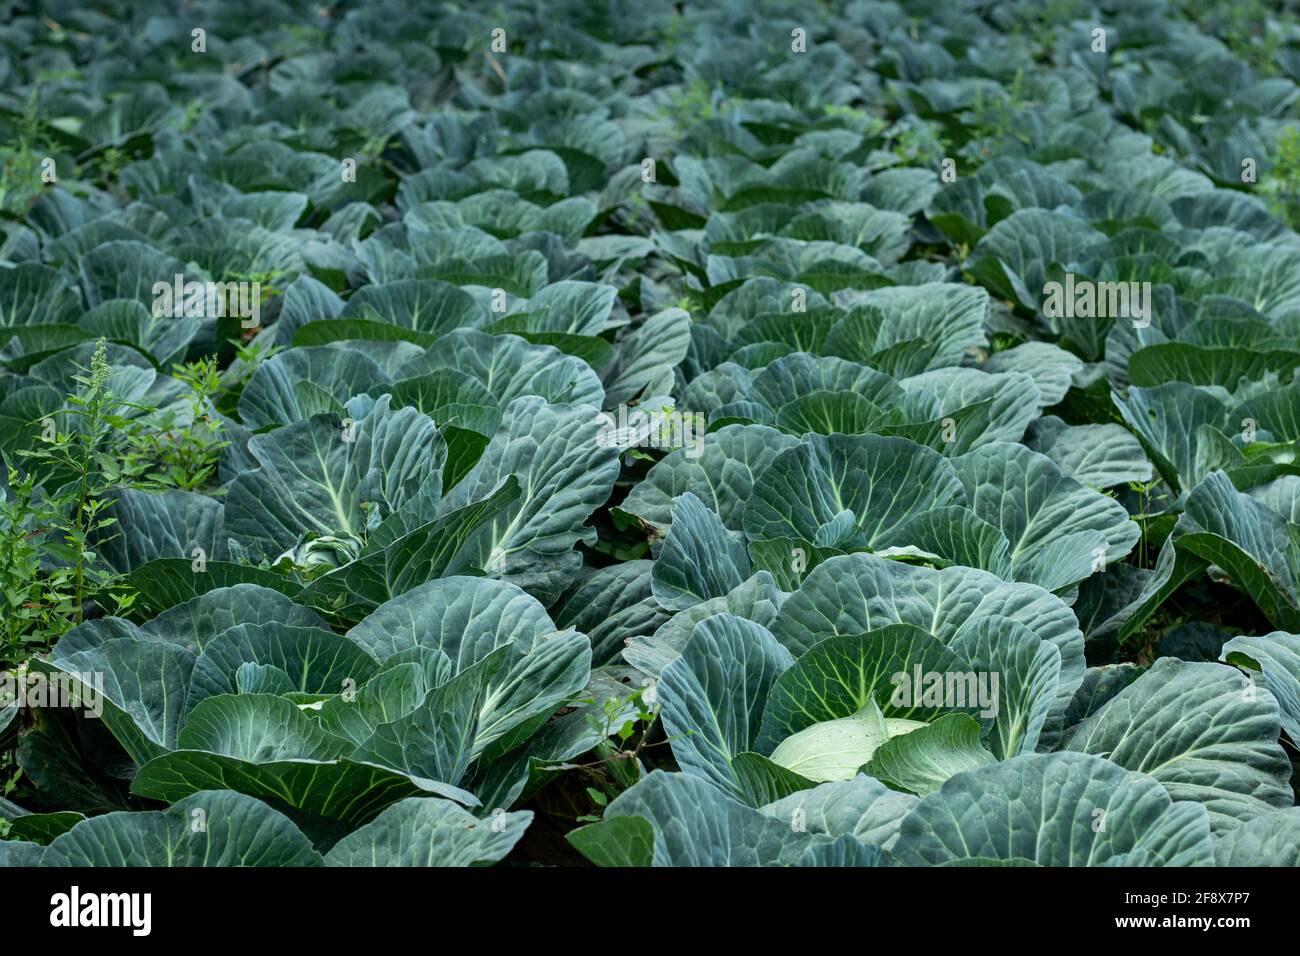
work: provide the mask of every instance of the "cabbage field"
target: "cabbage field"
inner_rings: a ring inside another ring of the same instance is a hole
[[[1294,5],[1196,0],[1021,0],[326,2],[287,0],[0,1],[0,867],[1300,866],[1300,832],[1300,21]]]

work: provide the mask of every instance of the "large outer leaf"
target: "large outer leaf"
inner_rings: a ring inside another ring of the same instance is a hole
[[[641,816],[611,817],[570,831],[565,836],[568,841],[591,862],[600,867],[648,867],[653,865],[655,832],[650,822]]]
[[[648,820],[654,834],[653,866],[789,866],[798,864],[804,852],[811,846],[831,841],[826,837],[795,831],[787,824],[745,806],[699,778],[656,770],[611,802],[605,813],[606,821],[632,816]]]
[[[470,429],[485,436],[492,434],[500,424],[500,412],[497,401],[482,383],[467,373],[450,368],[438,368],[420,376],[399,380],[391,385],[379,384],[370,389],[371,394],[390,393],[396,404],[413,406],[443,425]]]
[[[751,384],[751,396],[775,412],[797,400],[815,392],[833,392],[850,391],[869,400],[873,406],[884,408],[903,399],[904,391],[892,378],[865,365],[833,356],[816,356],[805,353],[795,353],[773,361],[755,375]]]
[[[187,273],[185,264],[144,242],[129,240],[104,242],[82,256],[79,263],[80,277],[87,304],[93,307],[107,300],[120,299],[136,299],[151,306],[155,298],[153,287],[159,281],[172,283],[175,275]],[[195,278],[192,269],[184,278],[191,280]]]
[[[915,401],[933,402],[922,420],[917,421],[913,412],[911,423],[887,427],[884,431],[913,439],[949,456],[961,455],[990,443],[1019,441],[1035,415],[1042,397],[1032,378],[1021,372],[989,373],[969,368],[946,368],[931,371],[908,379],[903,383]]]
[[[1083,370],[1083,362],[1076,356],[1057,346],[1041,342],[1029,342],[1010,349],[998,352],[991,356],[983,367],[990,372],[1020,371],[1031,377],[1039,390],[1039,402],[1043,407],[1054,405],[1063,399],[1071,386],[1074,374]]]
[[[604,390],[597,375],[583,362],[547,345],[534,345],[515,335],[491,335],[471,329],[458,329],[441,339],[422,356],[412,359],[400,368],[394,379],[412,379],[445,368],[467,373],[484,385],[503,408],[517,398],[528,395],[537,395],[552,403],[568,402],[603,407]]]
[[[1251,488],[1248,492],[1252,498],[1266,505],[1293,524],[1300,523],[1300,475],[1286,475],[1265,484]]]
[[[1290,764],[1277,739],[1280,730],[1278,704],[1266,690],[1254,686],[1235,669],[1212,663],[1190,663],[1162,657],[1145,673],[1082,723],[1067,745],[1069,750],[1100,755],[1125,768],[1148,773],[1166,788],[1175,800],[1204,804],[1216,833],[1293,802],[1289,784]]]
[[[1246,590],[1273,624],[1283,629],[1300,630],[1300,599],[1296,596],[1300,578],[1300,555],[1292,525],[1272,509],[1237,491],[1225,473],[1216,470],[1188,495],[1184,513],[1179,519],[1172,538],[1175,547],[1221,567]]]
[[[312,610],[298,605],[277,591],[251,584],[239,584],[209,591],[185,603],[170,608],[139,627],[142,635],[181,644],[197,654],[212,637],[231,627],[241,624],[264,624],[273,621],[282,625],[309,627],[325,627],[325,621]]]
[[[475,577],[455,576],[429,582],[381,605],[348,633],[348,637],[366,649],[381,662],[412,648],[420,647],[446,652],[456,673],[487,656],[492,650],[511,642],[529,648],[557,630],[541,604],[517,587],[504,582]]]
[[[309,400],[301,387],[305,383],[312,387],[311,391],[321,390],[340,408],[352,397],[371,390],[387,378],[376,363],[358,350],[320,347],[292,349],[276,355],[259,365],[240,395],[239,414],[244,424],[253,429],[290,424],[332,410],[329,404]]]
[[[774,680],[794,661],[790,654],[761,626],[730,614],[717,614],[698,623],[680,657],[663,669],[657,691],[663,723],[672,743],[673,755],[683,772],[703,778],[743,801],[747,792],[731,761],[740,753],[755,750],[763,708]]]
[[[677,613],[652,634],[645,634],[628,640],[623,656],[633,666],[656,677],[663,667],[678,656],[699,622],[716,614],[731,613],[766,627],[770,626],[785,595],[777,586],[770,572],[760,571],[724,597],[711,599]]]
[[[231,485],[227,500],[226,530],[249,549],[273,559],[305,533],[364,535],[368,525],[362,502],[374,502],[381,519],[409,504],[428,522],[437,503],[445,444],[431,420],[411,407],[389,411],[387,399],[381,399],[348,430],[336,415],[321,415],[251,438],[248,449],[261,467],[240,474]]]
[[[763,813],[783,821],[791,827],[803,827],[807,832],[824,834],[834,837],[849,835],[865,843],[889,847],[896,838],[903,818],[917,803],[916,796],[890,789],[874,778],[860,774],[849,780],[823,783],[811,789],[799,791],[760,808]]]
[[[293,575],[234,561],[208,561],[204,570],[196,572],[194,558],[157,558],[137,568],[127,576],[127,584],[138,592],[136,606],[143,612],[161,613],[179,606],[188,605],[208,594],[239,586],[250,586],[262,591],[274,591],[289,598],[297,597],[302,587]],[[319,623],[318,617],[308,623]]]
[[[405,329],[437,335],[461,327],[473,327],[483,320],[473,297],[445,282],[424,280],[402,280],[389,283],[366,285],[348,299],[337,320],[364,319],[393,324]]]
[[[132,782],[133,794],[171,803],[203,789],[230,789],[256,796],[290,815],[299,825],[317,832],[338,834],[340,825],[349,829],[368,821],[389,805],[411,796],[437,795],[471,805],[477,803],[471,794],[442,782],[410,776],[387,767],[358,760],[342,759],[327,761],[298,758],[257,763],[200,751],[180,751],[158,757],[142,767]]]
[[[522,836],[533,816],[529,811],[496,815],[487,820],[479,819],[453,802],[432,798],[409,798],[391,806],[372,821],[345,837],[325,857],[326,866],[416,866],[461,867],[497,862],[509,852]]]
[[[1061,675],[1052,714],[1063,714],[1084,673],[1083,637],[1075,617],[1060,599],[1034,585],[1003,582],[982,571],[960,567],[937,570],[906,565],[869,555],[857,554],[833,558],[819,565],[785,603],[769,628],[776,638],[798,656],[817,642],[835,635],[859,634],[897,623],[915,624],[950,645],[964,629],[984,618],[1008,618],[1028,628],[1042,641],[1054,645],[1061,655]]]
[[[1222,402],[1205,390],[1180,382],[1171,382],[1147,389],[1135,387],[1128,390],[1126,399],[1114,394],[1113,401],[1125,421],[1146,447],[1154,464],[1166,481],[1185,491],[1190,490],[1204,477],[1204,466],[1198,458],[1198,428],[1203,425],[1222,427],[1226,416],[1226,409]]]
[[[654,596],[660,605],[670,611],[680,611],[709,599],[723,597],[748,579],[751,566],[742,535],[727,530],[716,514],[710,511],[694,494],[687,492],[674,500],[673,523],[654,566],[652,587]]]
[[[825,348],[828,353],[865,364],[891,375],[904,376],[958,364],[967,348],[986,345],[984,322],[988,307],[988,293],[977,287],[953,283],[878,289],[857,296],[854,311],[828,334]],[[923,350],[900,352],[898,346],[919,341],[929,346]]]
[[[36,842],[13,840],[0,841],[0,866],[7,868],[36,867],[40,865],[46,848]]]
[[[521,308],[531,316],[537,316],[541,324],[533,328],[579,335],[596,335],[604,328],[619,292],[615,286],[571,280],[562,280],[553,283],[533,294]]]
[[[1119,503],[1062,475],[1054,461],[1019,445],[999,443],[984,446],[952,462],[975,513],[1004,532],[1011,546],[1012,565],[1017,578],[1051,589],[1066,588],[1092,573],[1097,560],[1118,561],[1128,554],[1141,532]]]
[[[606,665],[621,653],[629,639],[656,631],[671,615],[659,605],[652,595],[652,571],[654,563],[647,560],[633,560],[593,570],[575,583],[550,610],[558,627],[572,627],[588,636],[593,647],[593,665]]]
[[[434,578],[475,571],[467,546],[473,536],[519,496],[519,482],[511,475],[489,496],[454,510],[446,510],[435,519],[379,547],[369,546],[357,559],[316,578],[302,591],[301,600],[348,619],[357,620],[384,602]]]
[[[220,788],[240,791],[263,799],[292,816],[296,822],[317,834],[336,831],[340,824],[354,826],[367,822],[389,805],[410,796],[433,793],[473,804],[474,799],[448,782],[415,776],[362,758],[347,758],[353,743],[326,732],[288,699],[260,694],[239,694],[209,698],[197,705],[178,738],[179,750],[155,758],[142,766],[131,784],[134,794],[173,802],[199,790]],[[452,764],[469,758],[453,753]],[[455,719],[450,717],[445,730],[450,733]],[[422,761],[441,771],[445,765]]]
[[[820,546],[876,546],[890,543],[890,533],[919,512],[962,500],[961,486],[945,458],[906,439],[875,436],[808,435],[796,446],[780,452],[758,478],[744,513],[744,530],[751,539],[786,537],[802,538]]]
[[[1168,381],[1179,381],[1201,386],[1216,385],[1233,388],[1243,376],[1250,380],[1259,380],[1267,377],[1270,372],[1289,372],[1300,364],[1300,356],[1297,352],[1274,349],[1257,351],[1240,347],[1205,347],[1184,342],[1163,342],[1140,348],[1129,358],[1128,371],[1130,380],[1134,386],[1155,386]]]
[[[1026,441],[1027,446],[1050,457],[1065,475],[1088,487],[1101,488],[1132,482],[1145,482],[1151,479],[1154,470],[1139,441],[1121,425],[1111,423],[1070,426],[1055,416],[1047,416],[1032,423]]]
[[[353,753],[354,758],[392,767],[417,778],[438,780],[457,785],[465,775],[475,755],[475,741],[480,729],[480,720],[489,682],[498,675],[508,660],[510,648],[504,646],[428,692],[417,707],[392,722],[381,725]]]
[[[424,702],[428,686],[446,682],[447,673],[441,671],[430,676],[421,662],[411,661],[393,665],[383,670],[357,689],[354,694],[332,696],[320,701],[316,714],[323,729],[335,736],[346,738],[358,746],[367,741],[378,727],[402,718]],[[444,665],[450,670],[446,658],[431,655],[435,668]]]
[[[490,678],[478,719],[476,750],[495,744],[497,749],[510,749],[569,698],[585,686],[590,672],[591,648],[585,636],[571,631],[559,632],[539,602],[514,585],[492,579],[458,576],[428,582],[380,606],[349,632],[347,636],[382,662],[416,648],[443,652],[450,658],[453,673],[460,673],[507,645],[513,647],[502,670]]]
[[[1300,381],[1294,381],[1290,385],[1279,388],[1273,388],[1253,396],[1235,411],[1242,417],[1253,419],[1259,429],[1270,432],[1278,439],[1293,440],[1300,439]],[[1244,422],[1231,422],[1231,424],[1244,426]]]
[[[1057,700],[1061,668],[1061,655],[1057,647],[1038,638],[1030,629],[1012,619],[989,617],[977,620],[964,628],[949,647],[968,662],[969,668],[984,679],[984,688],[995,692],[993,726],[987,743],[993,754],[1002,759],[1038,749],[1048,719]],[[1049,739],[1057,728],[1048,726]],[[996,688],[991,684],[996,674]]]
[[[966,860],[1027,860],[1046,866],[1147,865],[1212,865],[1213,851],[1205,808],[1191,804],[1175,804],[1157,782],[1146,775],[1125,770],[1101,758],[1078,754],[1025,755],[951,778],[936,792],[924,797],[902,822],[900,835],[892,853],[908,866],[949,864]]]
[[[837,867],[852,868],[885,867],[893,865],[892,860],[886,853],[877,847],[866,845],[850,837],[845,836],[836,839],[829,843],[811,845],[805,850],[798,865],[806,867]]]
[[[236,692],[237,673],[245,663],[278,668],[289,676],[293,692],[317,695],[338,694],[365,683],[377,670],[377,662],[360,644],[330,630],[268,623],[236,625],[207,642],[195,663],[188,704],[191,709],[205,698]]]
[[[178,738],[178,748],[223,755],[252,763],[258,763],[292,759],[331,759],[351,750],[348,740],[332,736],[295,704],[283,697],[266,694],[231,693],[205,698],[192,709]]]
[[[689,313],[681,309],[669,309],[648,318],[643,325],[619,344],[620,361],[616,375],[606,382],[606,407],[612,407],[650,395],[664,394],[665,386],[671,387],[673,371],[686,355],[689,347],[691,320]]]
[[[459,508],[492,492],[509,474],[518,476],[523,493],[474,538],[471,546],[478,565],[492,574],[511,578],[553,600],[563,589],[579,561],[572,550],[577,542],[593,543],[596,533],[585,525],[589,516],[607,500],[619,471],[617,448],[602,446],[597,437],[602,423],[593,407],[577,405],[548,405],[539,397],[521,397],[510,404],[498,431],[471,472],[449,494],[443,508]]]
[[[165,314],[156,316],[142,303],[133,299],[117,299],[104,302],[83,315],[77,324],[87,336],[102,336],[109,340],[129,344],[150,355],[161,368],[171,368],[174,362],[182,359],[189,344],[200,331],[204,321],[195,317],[173,317]]]
[[[1104,237],[1075,216],[1045,209],[1020,209],[996,224],[980,241],[971,256],[977,262],[976,274],[998,294],[1016,299],[1026,308],[1037,309],[1048,266],[1056,262],[1065,266],[1083,259],[1101,243]],[[985,271],[987,266],[1002,267],[998,272]]]
[[[189,699],[190,681],[197,657],[184,647],[159,641],[134,638],[118,638],[63,656],[49,664],[39,663],[34,666],[47,671],[57,669],[67,674],[80,675],[83,683],[102,683],[104,723],[135,762],[142,763],[177,746],[177,738],[183,718],[192,705]]]
[[[55,270],[35,262],[26,262],[0,270],[0,326],[9,327],[28,325],[53,325],[75,322],[80,310],[76,292],[69,287],[64,277]]]
[[[278,319],[270,333],[280,345],[287,346],[298,328],[312,320],[335,318],[344,307],[344,301],[327,286],[309,276],[300,276],[289,285],[285,292]]]
[[[1300,741],[1300,637],[1280,631],[1259,637],[1241,635],[1223,644],[1220,659],[1249,669],[1262,671],[1264,684],[1278,702],[1282,726],[1293,743]]]
[[[322,858],[299,829],[285,816],[253,797],[229,791],[206,790],[192,794],[163,811],[115,812],[85,820],[52,842],[41,859],[41,865],[56,867],[104,866],[109,867],[286,867],[322,865]]]
[[[879,550],[882,555],[920,557],[937,567],[960,565],[986,570],[1005,580],[1015,580],[1010,553],[1010,544],[1003,532],[963,505],[950,505],[920,513],[906,522],[891,538],[899,544]]]
[[[223,509],[219,502],[200,493],[178,491],[152,492],[124,488],[115,491],[104,517],[114,520],[101,534],[96,549],[102,559],[117,571],[129,572],[159,558],[215,559],[224,554]]]
[[[6,801],[0,803],[0,819],[8,819],[8,833],[5,841],[29,841],[43,847],[48,845],[54,839],[88,817],[78,811],[57,811],[46,813],[29,813]]]
[[[1230,867],[1300,867],[1300,807],[1292,807],[1261,815],[1237,828],[1222,833],[1215,840],[1216,865]]]
[[[797,444],[797,440],[764,425],[729,425],[705,435],[698,455],[686,455],[687,449],[675,449],[654,465],[644,479],[624,499],[621,509],[663,532],[671,525],[672,502],[679,495],[691,492],[717,513],[729,530],[742,530],[744,510],[758,477],[778,453]]]

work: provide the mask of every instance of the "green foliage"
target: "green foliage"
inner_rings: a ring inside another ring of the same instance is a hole
[[[155,490],[176,489],[184,491],[199,491],[213,482],[220,453],[230,442],[222,440],[223,422],[215,413],[215,402],[222,389],[221,372],[215,356],[175,367],[174,377],[189,388],[186,408],[167,407],[146,419],[136,418],[122,422],[121,469],[133,477],[123,483],[131,487]]]
[[[9,493],[3,507],[5,596],[8,607],[4,656],[7,663],[19,663],[30,653],[48,647],[69,628],[83,622],[88,604],[116,614],[128,610],[134,596],[121,590],[122,576],[104,566],[95,553],[94,539],[118,533],[116,519],[108,514],[110,488],[136,479],[144,473],[141,464],[123,459],[110,449],[116,432],[130,423],[120,412],[131,404],[114,398],[109,382],[109,368],[102,340],[94,353],[89,368],[73,377],[77,386],[58,422],[51,417],[35,424],[46,436],[31,449],[21,451],[17,470],[26,474],[15,480],[15,469],[10,469]]]
[[[1300,229],[1300,128],[1294,125],[1288,125],[1281,130],[1277,144],[1277,154],[1273,163],[1274,174],[1268,179],[1268,191],[1274,207],[1282,218],[1294,229]]]
[[[185,22],[125,3],[0,24],[0,461],[0,667],[106,689],[99,716],[0,698],[0,862],[56,866],[570,864],[627,866],[1158,865],[1294,864],[1300,647],[1300,21],[1267,2],[1095,4],[1082,0],[957,4],[414,4],[378,0],[285,18],[220,9],[199,52]],[[259,321],[207,307],[231,283]],[[40,182],[44,157],[58,159],[59,183]],[[178,283],[187,308],[162,307]]]
[[[40,86],[34,83],[24,103],[23,112],[17,120],[14,138],[8,143],[0,146],[0,211],[12,216],[19,216],[25,213],[45,187],[42,178],[42,160],[46,157],[48,145],[43,132],[38,109]]]

